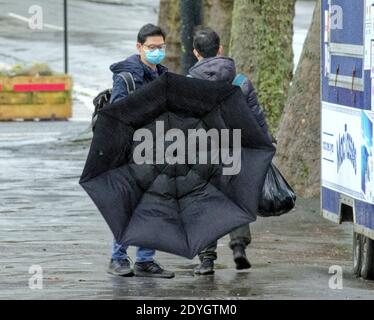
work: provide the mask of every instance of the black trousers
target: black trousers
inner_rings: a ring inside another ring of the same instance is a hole
[[[249,224],[248,225],[244,225],[236,229],[230,233],[230,239],[229,246],[232,250],[234,246],[239,245],[243,246],[245,248],[250,244],[251,240],[251,236]],[[201,252],[199,254],[199,258],[201,261],[205,258],[209,258],[215,260],[217,259],[217,255],[216,251],[217,247],[217,241],[215,241],[215,242],[211,244]]]

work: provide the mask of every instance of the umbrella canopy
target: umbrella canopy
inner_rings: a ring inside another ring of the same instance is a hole
[[[269,138],[262,132],[246,102],[240,88],[224,82],[208,81],[189,78],[171,73],[167,73],[124,99],[101,110],[97,121],[94,135],[80,183],[96,205],[111,229],[117,242],[160,250],[186,257],[191,259],[209,244],[238,227],[256,220],[259,199],[266,174],[275,150]],[[240,146],[239,161],[229,163],[224,151],[230,150],[232,156],[238,149],[234,142],[234,136],[240,128]],[[195,149],[189,149],[191,138],[199,130],[213,134],[204,146],[203,140],[198,140]],[[229,146],[223,144],[224,136],[222,132],[231,133]],[[169,150],[177,151],[179,159],[176,163],[169,160],[177,155]],[[215,150],[207,155],[205,162],[203,152]],[[151,152],[147,152],[145,146],[152,147]],[[136,159],[145,156],[143,163]]]

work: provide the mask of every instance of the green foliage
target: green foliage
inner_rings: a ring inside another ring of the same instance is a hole
[[[38,75],[42,76],[55,75],[58,73],[52,71],[48,64],[38,62],[34,62],[30,65],[22,64],[16,64],[11,67],[12,68],[6,69],[0,69],[0,76],[34,76]]]
[[[287,96],[289,87],[293,72],[293,57],[292,44],[294,8],[295,0],[274,1],[272,0],[251,0],[260,4],[260,13],[257,17],[255,23],[256,64],[255,81],[254,81],[260,103],[264,108],[271,131],[275,133],[279,123]]]

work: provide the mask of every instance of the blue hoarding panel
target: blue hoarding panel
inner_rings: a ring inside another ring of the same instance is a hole
[[[355,77],[362,78],[363,74],[363,63],[362,58],[345,57],[336,55],[332,55],[331,58],[331,65],[330,72],[336,74],[338,71],[338,75],[353,77],[353,72],[355,72]]]
[[[337,87],[329,86],[325,85],[329,88],[322,91],[322,97],[323,101],[324,101],[349,107],[362,109],[364,105],[364,96],[362,92],[354,91],[348,89]],[[370,105],[369,107],[368,109],[370,109]]]
[[[364,71],[364,97],[363,108],[361,109],[370,110],[371,108],[371,85],[370,70],[368,71]]]
[[[322,208],[332,213],[334,213],[338,215],[340,214],[339,201],[339,193],[324,187],[322,187],[321,190],[322,204]]]
[[[365,10],[365,0],[322,0],[321,21],[321,100],[330,104],[325,104],[323,115],[328,114],[331,119],[331,129],[340,122],[331,113],[332,108],[337,108],[337,114],[346,107],[365,110],[370,110],[370,112],[362,112],[360,118],[360,126],[361,134],[355,133],[360,141],[357,151],[360,156],[360,165],[359,170],[361,178],[359,182],[360,197],[352,195],[343,190],[333,188],[340,191],[329,190],[333,175],[327,175],[331,180],[324,180],[329,187],[323,186],[321,190],[321,203],[322,209],[340,216],[340,193],[349,195],[354,198],[355,216],[355,223],[370,230],[374,230],[374,205],[372,201],[373,178],[372,169],[374,156],[373,151],[373,129],[374,117],[371,106],[372,91],[371,84],[371,70],[363,70],[365,65],[366,69],[374,65],[367,60],[374,54],[368,47],[370,43],[364,39],[364,10],[370,15],[370,8]],[[340,181],[347,183],[346,176],[342,176]],[[358,127],[357,121],[353,123]],[[323,118],[321,123],[326,123]],[[329,166],[325,165],[324,170]],[[357,180],[355,186],[357,190]],[[372,7],[371,15],[374,9]]]
[[[358,224],[365,227],[370,229],[374,229],[374,213],[373,215],[374,209],[374,205],[359,201],[355,201],[356,222],[356,224]]]
[[[359,0],[331,0],[331,42],[338,43],[359,45],[363,45],[363,20],[364,10],[363,1]]]
[[[350,0],[332,0],[330,7],[327,0],[322,2],[321,19],[322,23],[321,34],[321,70],[322,74],[321,81],[321,86],[322,90],[321,97],[323,101],[354,108],[365,109],[370,109],[371,103],[370,88],[366,92],[366,87],[371,85],[364,80],[367,76],[370,82],[370,75],[363,71],[363,57],[353,57],[348,54],[330,52],[330,46],[331,42],[336,44],[347,45],[356,45],[363,46],[363,26],[364,4],[363,0],[354,1]],[[329,12],[330,22],[330,41],[329,45],[330,59],[330,66],[327,74],[325,74],[326,52],[325,25],[326,27],[325,12]],[[351,83],[357,83],[359,81],[363,82],[365,91],[352,90]],[[341,83],[342,77],[346,77],[349,81],[344,88]],[[330,76],[330,84],[328,78]]]

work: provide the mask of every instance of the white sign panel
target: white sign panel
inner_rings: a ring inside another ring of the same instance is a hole
[[[345,107],[323,102],[322,107],[322,137],[321,141],[322,147],[322,185],[336,191],[344,193],[358,199],[364,199],[361,183],[361,110]]]
[[[371,110],[374,110],[374,79],[372,76],[370,80],[371,99]]]
[[[321,137],[322,157],[322,186],[372,204],[374,204],[374,151],[373,144],[374,112],[366,110],[361,110],[324,102],[322,104],[322,133]]]
[[[374,76],[374,40],[372,39],[370,44],[371,50],[370,48],[371,52],[371,70],[370,75],[371,73],[371,78],[373,78]]]
[[[374,35],[373,24],[374,10],[373,6],[374,2],[373,0],[365,0],[365,9],[364,30],[364,70],[370,70],[371,68],[371,40],[373,39]]]
[[[324,30],[324,41],[325,43],[329,43],[330,41],[330,14],[329,10],[325,10],[324,13],[324,23],[325,21]]]
[[[361,130],[362,134],[361,151],[361,187],[363,194],[365,200],[370,203],[374,203],[374,172],[373,145],[373,133],[374,113],[366,111],[362,111],[361,120]]]

